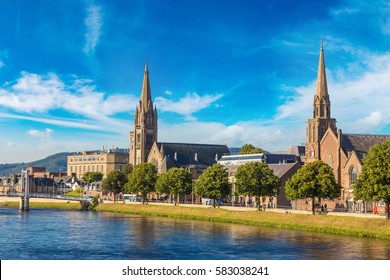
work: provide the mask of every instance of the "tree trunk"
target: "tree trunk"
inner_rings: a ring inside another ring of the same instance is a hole
[[[260,197],[258,196],[256,196],[256,200],[258,211],[261,211]]]
[[[315,204],[314,206],[315,198],[313,197],[311,198],[312,208],[312,214],[315,215]]]
[[[387,201],[386,203],[385,201],[386,215],[386,219],[390,219],[390,213],[389,209],[390,211],[389,206],[389,201]]]
[[[175,193],[174,198],[174,206],[178,205],[177,204],[177,196]]]
[[[216,208],[216,198],[213,198],[213,207]]]

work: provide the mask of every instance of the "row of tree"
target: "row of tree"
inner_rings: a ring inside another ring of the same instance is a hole
[[[194,193],[197,197],[211,198],[215,207],[218,199],[224,198],[230,195],[246,195],[252,197],[256,197],[257,204],[260,209],[260,196],[273,196],[277,194],[280,186],[280,180],[265,163],[255,162],[243,165],[239,167],[235,176],[236,186],[234,194],[229,179],[229,174],[225,167],[219,164],[215,164],[207,168],[202,174],[194,185],[191,172],[187,169],[183,168],[170,168],[167,173],[158,176],[155,166],[149,163],[143,163],[134,167],[132,171],[126,174],[117,170],[110,172],[107,177],[102,181],[102,187],[104,191],[116,194],[121,192],[141,194],[143,202],[151,192],[173,196],[175,206],[178,202],[179,196]],[[100,175],[96,172],[90,172],[85,174],[84,179],[87,183],[98,180]]]

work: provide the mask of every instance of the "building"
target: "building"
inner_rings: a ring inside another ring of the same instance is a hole
[[[86,172],[99,172],[103,173],[103,178],[105,178],[111,171],[116,170],[122,171],[125,165],[129,163],[129,149],[120,149],[116,148],[114,149],[105,150],[97,152],[84,152],[73,155],[67,157],[67,175],[72,177],[72,174],[75,174],[77,178],[81,179]]]
[[[282,163],[274,164],[276,163],[267,164],[269,168],[273,171],[273,174],[281,179],[279,190],[275,197],[261,197],[261,204],[266,207],[271,208],[291,208],[291,202],[286,198],[285,193],[285,185],[288,179],[290,179],[298,170],[302,166],[299,160],[292,163]],[[232,195],[235,191],[235,175],[239,166],[240,166],[248,162],[241,162],[241,164],[231,165],[225,165],[229,175],[229,182],[232,183]],[[246,197],[241,195],[232,199],[238,204],[241,205],[246,205],[250,204],[254,205],[255,198]]]
[[[148,63],[146,63],[144,72],[143,83],[140,101],[136,108],[134,119],[134,130],[130,132],[130,145],[129,162],[134,166],[141,163],[149,162],[156,166],[159,173],[164,173],[172,167],[180,167],[189,168],[193,175],[194,179],[198,178],[205,168],[216,163],[221,156],[230,152],[226,145],[195,144],[181,143],[174,143],[158,142],[158,125],[157,110],[152,101],[149,77]]]
[[[328,91],[326,76],[324,53],[323,47],[321,46],[316,89],[313,105],[313,118],[308,120],[306,135],[306,149],[305,162],[308,163],[316,160],[320,160],[332,167],[336,180],[340,187],[340,197],[331,201],[324,201],[321,203],[327,203],[328,208],[341,211],[372,211],[373,207],[373,202],[368,202],[356,201],[353,195],[354,185],[359,175],[362,171],[362,160],[364,155],[368,153],[369,148],[390,138],[388,135],[353,134],[343,133],[341,129],[337,130],[336,123],[336,119],[331,118],[331,106]],[[307,209],[311,208],[310,201],[298,200],[296,208]],[[383,210],[383,208],[378,208],[378,210]],[[378,205],[381,206],[381,201]]]
[[[245,154],[229,155],[225,155],[221,157],[217,162],[225,166],[234,165],[241,165],[252,162],[263,162],[269,164],[292,163],[296,163],[294,162],[300,161],[300,157],[294,154],[276,153],[260,153],[256,154]]]

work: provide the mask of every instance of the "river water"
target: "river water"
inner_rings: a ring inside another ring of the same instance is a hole
[[[9,208],[0,208],[0,259],[19,260],[31,259],[46,260],[103,260],[162,259],[169,260],[208,259],[212,260],[227,259],[301,260],[316,259],[330,260],[349,259],[390,259],[390,242],[382,240],[339,236],[324,234],[310,233],[292,230],[283,230],[240,225],[151,217],[95,212],[36,209],[32,209],[28,212],[21,212],[17,209]]]

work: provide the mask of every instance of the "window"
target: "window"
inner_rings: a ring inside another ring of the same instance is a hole
[[[358,175],[357,171],[357,167],[356,166],[352,166],[350,169],[349,175],[350,179],[350,186],[354,185],[356,183]]]
[[[314,158],[315,155],[313,147],[311,147],[310,152],[310,157],[313,158]]]
[[[330,153],[328,153],[326,160],[326,162],[329,166],[333,168],[333,161],[332,154]]]

